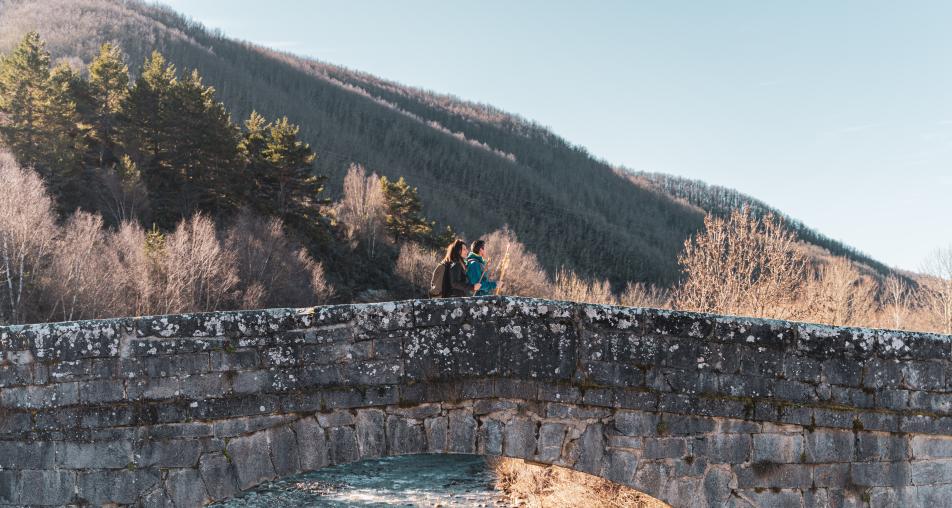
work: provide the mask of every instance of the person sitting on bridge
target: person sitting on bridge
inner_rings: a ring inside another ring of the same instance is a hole
[[[433,272],[430,291],[431,297],[441,297],[445,298],[470,296],[481,289],[481,283],[471,284],[467,279],[465,258],[468,254],[468,248],[462,240],[456,238],[447,248],[445,257]]]
[[[485,296],[493,294],[498,284],[488,277],[487,268],[487,263],[483,256],[485,252],[485,241],[481,240],[477,240],[472,243],[472,249],[466,259],[467,265],[467,276],[470,284],[480,284],[481,287],[476,291],[475,296]]]

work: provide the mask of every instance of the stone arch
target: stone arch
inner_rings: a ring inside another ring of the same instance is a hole
[[[323,435],[328,461],[377,453],[408,453],[420,447],[508,456],[562,465],[624,484],[676,506],[941,506],[952,494],[952,341],[942,336],[524,299],[494,297],[167,316],[0,328],[0,505],[114,504],[152,506],[201,504],[262,481],[270,467],[274,475],[314,466],[321,456],[317,437],[301,440],[309,432]]]

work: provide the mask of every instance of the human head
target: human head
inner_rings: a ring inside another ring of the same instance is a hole
[[[477,240],[472,243],[471,251],[476,254],[482,256],[485,245],[485,241],[481,240]]]
[[[463,261],[464,251],[466,248],[466,244],[460,239],[456,239],[447,246],[444,262],[455,262],[460,263]]]

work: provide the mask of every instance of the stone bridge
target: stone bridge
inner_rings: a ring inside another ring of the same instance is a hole
[[[480,298],[167,316],[0,328],[0,505],[119,505],[192,507],[227,498],[270,480],[339,463],[397,454],[456,453],[516,457],[591,473],[632,487],[676,506],[951,506],[952,502],[952,349],[949,337],[513,298]]]

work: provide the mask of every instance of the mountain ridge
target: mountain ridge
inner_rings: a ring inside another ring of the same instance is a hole
[[[428,215],[474,237],[508,224],[552,272],[566,264],[584,275],[610,279],[617,288],[630,280],[670,285],[680,276],[676,258],[684,241],[701,227],[704,211],[719,212],[665,189],[658,181],[646,186],[538,124],[494,107],[404,85],[358,71],[232,39],[166,7],[133,0],[38,0],[1,0],[0,9],[0,50],[5,51],[27,30],[39,29],[54,56],[80,66],[89,61],[100,42],[117,41],[126,53],[134,75],[147,54],[158,49],[181,70],[197,68],[238,121],[255,109],[270,117],[286,115],[301,126],[301,134],[318,153],[316,171],[329,176],[328,192],[337,195],[347,165],[354,161],[389,177],[404,176],[420,190]],[[844,254],[883,273],[884,265],[843,246]]]

